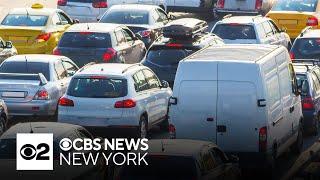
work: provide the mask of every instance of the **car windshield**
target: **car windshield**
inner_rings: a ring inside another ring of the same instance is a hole
[[[46,25],[48,20],[48,16],[37,15],[33,15],[15,14],[10,14],[5,17],[6,18],[2,21],[1,25],[12,26],[44,26]]]
[[[105,14],[100,21],[100,22],[105,23],[128,24],[149,24],[149,13],[146,11],[137,11],[131,10],[133,11],[124,10],[122,11],[110,11]]]
[[[244,25],[235,23],[233,24],[219,24],[214,28],[213,33],[219,36],[220,38],[225,39],[235,40],[238,39],[256,39],[256,35],[253,26],[249,25]]]
[[[293,46],[291,51],[294,53],[295,57],[295,59],[319,59],[320,55],[320,38],[299,38],[301,39],[297,39]]]
[[[79,78],[73,78],[70,83],[67,94],[71,96],[77,97],[98,98],[114,98],[123,97],[127,95],[127,81],[124,79],[109,78],[101,77],[83,77]]]
[[[294,11],[311,12],[315,12],[318,2],[318,0],[278,0],[274,6],[273,6],[272,10],[275,11]]]
[[[181,60],[195,52],[197,50],[185,49],[150,49],[147,55],[146,60],[152,63],[164,66],[172,66],[177,67],[179,62]]]
[[[96,48],[105,48],[112,47],[111,43],[111,39],[109,34],[105,33],[100,33],[82,32],[67,32],[66,34],[65,32],[61,39],[58,46],[61,47],[65,47],[84,48],[89,48],[87,47]]]
[[[16,140],[14,139],[0,139],[0,159],[15,159],[16,157]]]
[[[304,74],[298,74],[296,75],[297,79],[298,86],[301,91],[301,95],[308,95],[309,93],[309,84],[307,78],[308,77]]]
[[[192,157],[176,156],[169,156],[163,155],[165,156],[159,155],[161,156],[150,156],[146,158],[146,162],[148,162],[148,165],[133,166],[123,166],[123,168],[120,172],[119,179],[124,180],[151,180],[149,179],[156,180],[180,180],[197,179],[197,171],[195,162]]]
[[[45,76],[48,81],[50,80],[49,69],[49,65],[48,63],[38,62],[19,62],[11,61],[7,61],[0,65],[0,73],[14,73],[33,74],[37,74],[41,73]]]

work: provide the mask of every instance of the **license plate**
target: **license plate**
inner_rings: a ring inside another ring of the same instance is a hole
[[[285,24],[290,25],[294,25],[298,24],[298,21],[296,20],[279,20],[279,24]]]
[[[19,98],[24,98],[25,96],[25,92],[3,92],[2,95],[2,97],[6,97]]]

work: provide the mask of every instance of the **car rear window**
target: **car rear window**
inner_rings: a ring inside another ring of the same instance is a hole
[[[48,16],[34,15],[28,15],[14,14],[10,14],[5,17],[5,18],[1,23],[1,25],[14,26],[44,26],[46,25],[48,20]]]
[[[164,156],[161,155],[157,156],[152,156],[146,157],[146,162],[148,162],[148,165],[133,166],[123,166],[120,172],[119,179],[124,180],[151,180],[149,179],[158,180],[177,180],[185,179],[183,180],[192,179],[197,179],[197,170],[195,162],[191,157],[177,156]]]
[[[105,33],[100,33],[82,32],[66,32],[68,33],[64,33],[59,43],[59,47],[65,47],[84,48],[105,48],[112,47],[110,34]]]
[[[131,10],[133,11],[124,10],[122,11],[110,11],[105,14],[100,21],[100,22],[105,23],[128,24],[149,24],[149,13],[146,11],[137,11]]]
[[[164,66],[178,66],[179,61],[190,55],[196,51],[195,49],[191,50],[193,49],[150,49],[147,55],[146,60],[152,63]]]
[[[33,74],[37,74],[41,73],[45,76],[47,80],[50,80],[50,77],[49,72],[50,72],[48,63],[38,62],[21,62],[7,61],[3,63],[2,63],[0,67],[0,73],[14,73]]]
[[[73,78],[70,83],[67,94],[71,96],[77,97],[98,98],[114,98],[123,97],[127,95],[127,81],[124,79],[111,78],[99,77],[83,77],[79,78]]]
[[[245,25],[234,23],[230,24],[219,24],[214,28],[213,33],[219,36],[220,38],[225,39],[235,40],[238,39],[256,39],[256,35],[253,26],[249,25]]]
[[[272,10],[277,11],[294,11],[311,12],[315,12],[318,2],[318,0],[278,0],[274,6],[273,6]]]
[[[309,94],[309,85],[307,77],[305,74],[298,74],[296,75],[297,79],[298,87],[301,91],[301,95],[304,95],[305,96]]]
[[[320,53],[320,38],[299,38],[301,39],[297,39],[293,46],[291,51],[294,53],[295,57],[295,59],[319,59]]]

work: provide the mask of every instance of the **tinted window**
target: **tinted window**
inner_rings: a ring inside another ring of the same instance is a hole
[[[150,49],[147,55],[147,61],[149,61],[155,64],[166,66],[173,66],[177,67],[180,60],[181,60],[195,52],[197,50],[183,49],[158,49],[160,50],[154,49]]]
[[[149,24],[149,13],[146,11],[127,11],[123,10],[125,11],[110,11],[105,14],[102,18],[100,22],[107,23],[127,24]]]
[[[233,24],[219,24],[214,28],[213,33],[219,36],[220,38],[225,39],[229,39],[233,40],[238,39],[256,39],[255,31],[254,30],[253,26],[249,25]]]
[[[293,46],[291,51],[294,53],[296,59],[302,58],[303,59],[314,59],[312,58],[318,59],[320,55],[320,39],[312,38],[300,38],[295,41],[294,46]]]
[[[135,88],[136,92],[144,91],[145,90],[149,89],[149,86],[147,81],[142,71],[137,72],[134,76],[133,74],[133,78],[135,82]]]
[[[123,79],[107,78],[90,77],[86,78],[73,78],[69,85],[68,92],[67,94],[71,96],[78,97],[99,98],[114,98],[123,97],[127,95],[127,81]]]
[[[160,87],[160,83],[158,79],[154,73],[148,70],[143,70],[144,76],[145,74],[146,79],[148,82],[150,88],[158,88]]]
[[[49,65],[48,63],[34,62],[14,62],[6,61],[8,62],[4,62],[0,67],[0,72],[3,73],[16,73],[33,74],[37,74],[41,73],[45,76],[47,80],[50,80],[49,71]]]
[[[76,66],[71,63],[67,61],[63,61],[63,63],[62,61],[63,65],[67,71],[77,71],[78,69]]]
[[[131,165],[133,166],[123,166],[120,172],[119,179],[124,180],[178,180],[182,180],[197,179],[197,171],[195,161],[191,157],[177,156],[150,156],[145,158],[149,165],[148,166],[144,165],[137,166]]]
[[[64,34],[61,39],[59,45],[59,47],[69,47],[88,48],[104,48],[111,47],[111,39],[109,34],[103,33],[79,32],[67,32],[69,33],[64,33]]]
[[[16,140],[14,139],[1,139],[0,142],[0,159],[15,159],[16,157]]]
[[[298,11],[313,12],[315,11],[317,6],[318,0],[278,0],[274,6],[273,6],[272,10],[277,11]]]
[[[309,95],[309,85],[307,77],[305,74],[297,74],[297,82],[298,86],[301,91],[301,95]]]
[[[4,20],[3,20],[1,24],[3,25],[12,26],[45,26],[48,20],[48,16],[32,15],[26,15],[8,14]]]

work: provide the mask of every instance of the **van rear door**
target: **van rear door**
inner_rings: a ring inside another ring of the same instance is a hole
[[[245,10],[255,10],[255,8],[256,0],[225,0],[225,4],[224,8],[226,9],[230,9]]]

